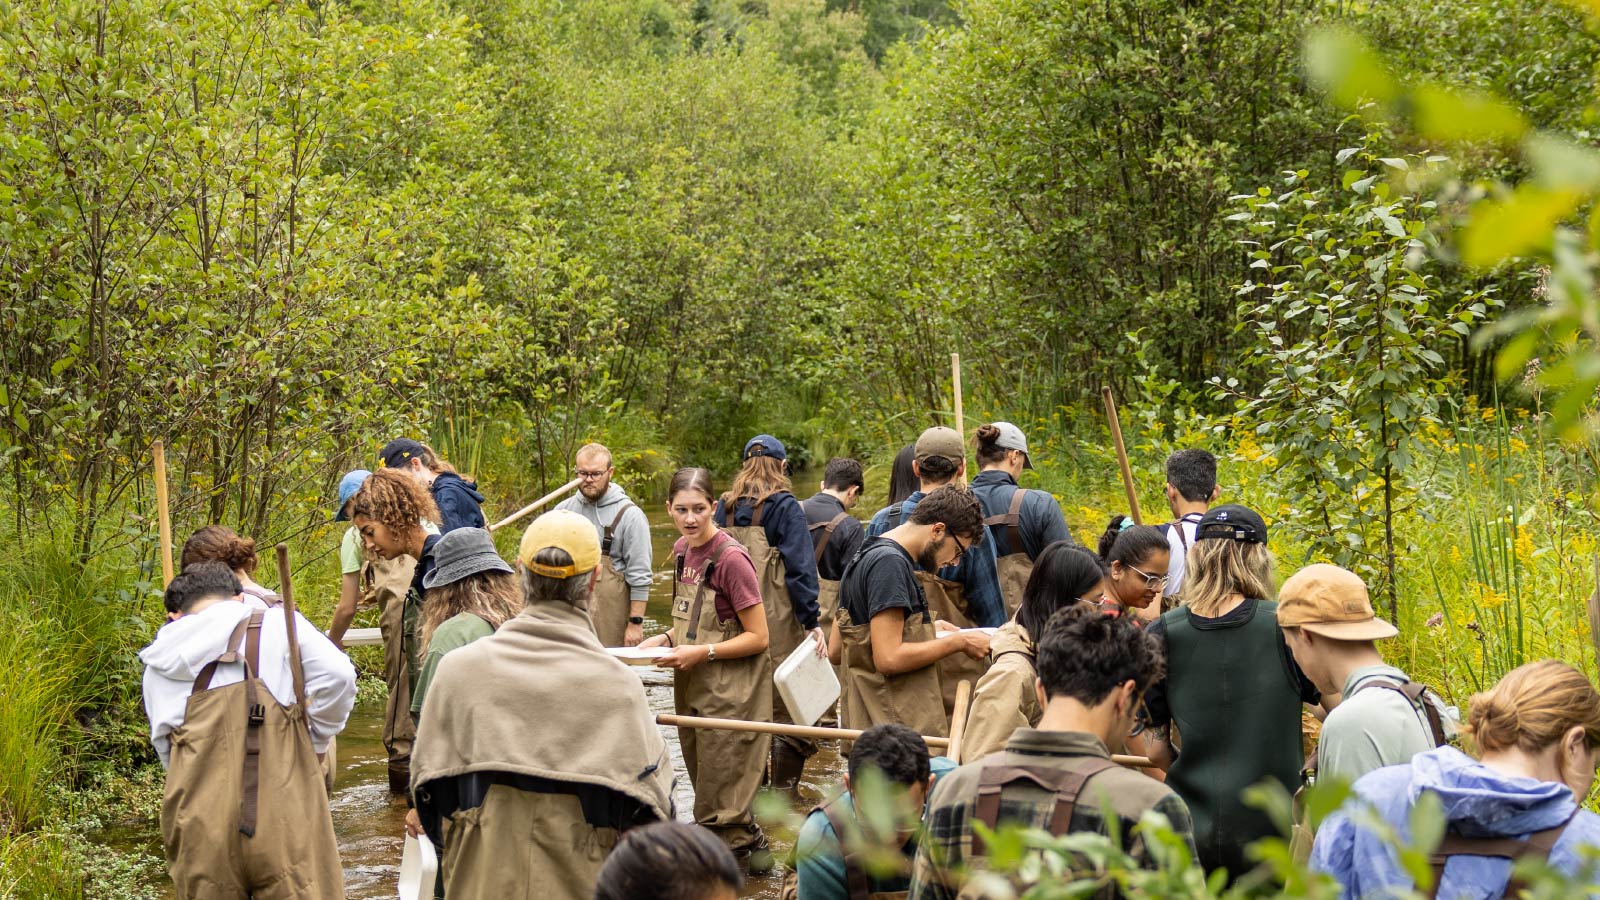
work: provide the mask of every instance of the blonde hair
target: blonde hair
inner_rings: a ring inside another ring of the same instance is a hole
[[[1574,726],[1584,728],[1590,748],[1600,746],[1600,695],[1584,674],[1566,663],[1555,660],[1542,660],[1523,665],[1507,674],[1488,691],[1476,694],[1470,700],[1470,711],[1466,729],[1481,751],[1492,752],[1517,747],[1529,753],[1536,753],[1559,741]]]
[[[766,455],[756,455],[747,460],[734,478],[729,490],[722,498],[728,513],[731,517],[733,503],[740,499],[749,499],[758,503],[774,493],[792,491],[791,481],[784,470],[784,461]]]
[[[523,597],[515,573],[492,571],[477,573],[450,583],[438,585],[426,591],[422,620],[418,625],[420,644],[425,652],[437,627],[458,614],[471,613],[478,615],[496,629],[519,612],[523,604]]]
[[[605,445],[595,442],[590,442],[580,447],[574,454],[574,461],[601,455],[605,457],[607,468],[611,467],[613,463],[613,456],[611,452]]]
[[[1225,539],[1194,540],[1187,555],[1182,588],[1183,601],[1197,616],[1214,617],[1221,614],[1228,594],[1238,593],[1249,599],[1272,600],[1276,591],[1273,559],[1265,544]]]
[[[444,460],[440,454],[428,445],[421,444],[422,450],[418,457],[424,467],[436,474],[449,473],[460,474],[451,464]]]

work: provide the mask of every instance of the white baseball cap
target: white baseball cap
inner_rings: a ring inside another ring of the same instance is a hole
[[[992,423],[1000,432],[999,437],[995,440],[994,445],[1004,449],[1021,451],[1024,455],[1024,468],[1029,469],[1033,468],[1025,437],[1022,431],[1012,423],[1002,421]]]

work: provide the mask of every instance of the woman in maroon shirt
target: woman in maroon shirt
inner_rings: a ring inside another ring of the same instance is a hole
[[[681,536],[674,546],[673,630],[641,642],[640,647],[671,647],[658,664],[675,670],[675,707],[677,714],[771,722],[773,698],[771,665],[767,655],[768,631],[754,567],[745,548],[715,524],[716,497],[709,471],[688,467],[673,474],[667,507]],[[685,765],[695,792],[695,822],[714,831],[757,874],[771,869],[773,861],[766,839],[750,811],[769,755],[770,736],[725,730],[680,728]]]

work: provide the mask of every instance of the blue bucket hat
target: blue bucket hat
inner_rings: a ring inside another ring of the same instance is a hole
[[[357,469],[347,473],[341,478],[338,489],[338,507],[336,512],[335,521],[344,521],[348,520],[347,510],[350,499],[355,495],[367,478],[371,475],[370,471],[363,469]]]
[[[778,460],[786,460],[786,450],[783,444],[775,437],[765,434],[760,434],[749,440],[745,446],[742,457],[742,461],[747,460],[754,456],[761,455],[769,456]]]

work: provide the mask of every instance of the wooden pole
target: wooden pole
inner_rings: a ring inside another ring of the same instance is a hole
[[[517,511],[511,515],[489,527],[491,532],[513,523],[574,488],[580,484],[580,480],[575,478],[569,482]]]
[[[1108,385],[1102,388],[1102,396],[1130,509],[1130,515],[1136,525],[1143,525],[1142,516],[1121,429],[1112,389]]]
[[[1597,659],[1600,659],[1600,553],[1597,553],[1595,559],[1595,568],[1596,588],[1587,601],[1587,615],[1591,631],[1591,642],[1596,651]]]
[[[959,353],[951,353],[951,360],[955,426],[955,431],[965,440],[963,401],[960,361]]]
[[[862,731],[850,729],[792,725],[708,717],[682,716],[671,714],[656,715],[656,724],[687,728],[707,728],[743,732],[760,733],[826,740],[842,740],[853,741],[861,736]],[[1117,754],[1112,756],[1113,761],[1123,766],[1153,768],[1154,764],[1146,757],[1129,756]],[[951,742],[950,738],[923,736],[930,750],[940,750],[948,748]]]
[[[949,744],[945,755],[958,764],[963,761],[962,743],[967,724],[972,688],[972,682],[963,680],[958,683],[954,704],[954,709],[949,732]]]
[[[173,551],[164,447],[164,441],[157,439],[152,445],[156,497],[158,508],[159,541],[163,581],[163,588],[170,584],[174,576]]]
[[[291,575],[287,544],[279,543],[275,547],[279,581],[279,593],[282,599],[282,607],[284,611],[288,654],[296,698],[304,716],[306,707],[304,674],[296,632],[296,610],[291,581]]]

